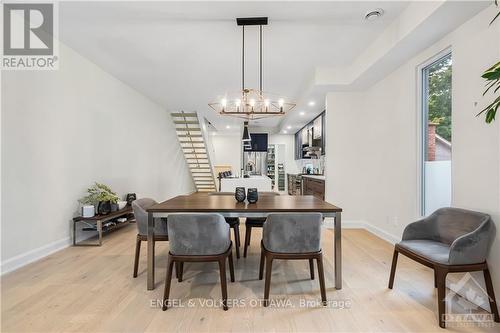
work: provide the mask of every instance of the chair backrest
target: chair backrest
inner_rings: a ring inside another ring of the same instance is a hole
[[[143,198],[132,201],[132,206],[134,214],[136,220],[136,224],[138,229],[138,233],[141,235],[147,235],[148,219],[148,214],[146,210],[150,207],[158,203],[156,201],[150,198]]]
[[[463,235],[471,232],[479,228],[482,224],[491,222],[491,219],[489,215],[482,213],[468,210],[448,207],[449,208],[442,208],[437,210],[425,219],[426,222],[431,224],[433,232],[432,238],[437,241],[451,245],[455,239]]]
[[[321,225],[323,218],[322,214],[318,213],[291,213],[283,214],[273,213],[268,215],[267,220],[264,224],[263,229],[263,243],[265,248],[269,251],[281,253],[305,253],[316,252],[321,249]]]
[[[230,243],[229,226],[222,215],[218,214],[210,214],[175,214],[169,215],[167,224],[168,230],[170,248],[170,252],[175,255],[214,255],[221,254],[228,250]]]

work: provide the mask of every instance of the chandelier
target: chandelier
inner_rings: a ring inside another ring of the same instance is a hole
[[[237,25],[242,27],[242,87],[239,92],[232,94],[225,94],[218,102],[208,103],[210,107],[221,114],[243,118],[249,120],[259,119],[271,116],[279,116],[284,114],[294,108],[296,104],[287,101],[283,98],[263,91],[262,66],[262,26],[268,24],[268,17],[254,17],[252,18],[237,18]],[[259,25],[259,89],[246,88],[245,84],[245,27]]]

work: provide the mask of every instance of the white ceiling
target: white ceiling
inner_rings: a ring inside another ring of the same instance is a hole
[[[300,104],[283,121],[280,117],[254,122],[256,126],[277,127],[293,133],[324,108],[324,94],[310,89],[314,80],[316,67],[347,67],[403,13],[410,3],[393,1],[319,2],[254,2],[61,2],[59,9],[60,40],[116,77],[163,106],[168,111],[197,111],[203,114],[221,131],[238,131],[242,120],[218,115],[208,107],[207,102],[217,101],[225,93],[237,92],[241,87],[241,28],[236,26],[235,17],[269,16],[269,25],[264,28],[264,90],[284,96]],[[258,85],[258,68],[257,29],[246,28],[246,82],[249,87]],[[386,14],[375,22],[364,21],[364,13],[375,8],[383,8]],[[307,105],[310,100],[315,100],[315,106]]]

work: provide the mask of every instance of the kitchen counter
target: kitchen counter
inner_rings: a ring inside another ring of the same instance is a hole
[[[251,176],[248,178],[225,178],[221,179],[221,187],[220,192],[234,192],[237,187],[245,187],[246,189],[251,188],[257,188],[258,192],[268,192],[272,191],[272,186],[271,179],[267,176]]]
[[[325,176],[323,175],[315,175],[309,174],[305,174],[303,175],[302,176],[302,177],[307,178],[309,178],[321,180],[325,180]]]

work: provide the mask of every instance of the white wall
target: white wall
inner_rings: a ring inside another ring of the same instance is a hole
[[[477,210],[491,214],[497,226],[498,231],[489,260],[496,290],[500,290],[500,141],[499,120],[490,125],[484,124],[484,118],[476,118],[475,114],[492,98],[482,98],[484,83],[480,77],[483,71],[500,58],[500,21],[488,28],[489,22],[496,12],[493,7],[489,7],[440,41],[416,56],[367,90],[360,92],[334,92],[327,95],[327,103],[326,189],[326,199],[344,208],[344,221],[367,222],[373,231],[391,241],[399,240],[405,226],[419,217],[418,195],[419,187],[418,150],[417,67],[441,51],[451,46],[453,59],[453,102],[452,205]]]
[[[131,192],[161,200],[165,200],[175,195],[192,191],[193,185],[168,114],[161,107],[105,72],[61,43],[60,52],[60,69],[56,71],[3,71],[2,76],[2,220],[2,270],[5,272],[69,244],[71,220],[78,210],[78,199],[84,195],[86,188],[95,181],[106,183],[121,195]]]
[[[213,158],[213,165],[230,165],[232,169],[233,174],[239,174],[241,171],[241,137],[235,134],[233,135],[223,135],[218,134],[214,135],[210,135],[210,139],[212,146],[213,151],[210,158]]]

